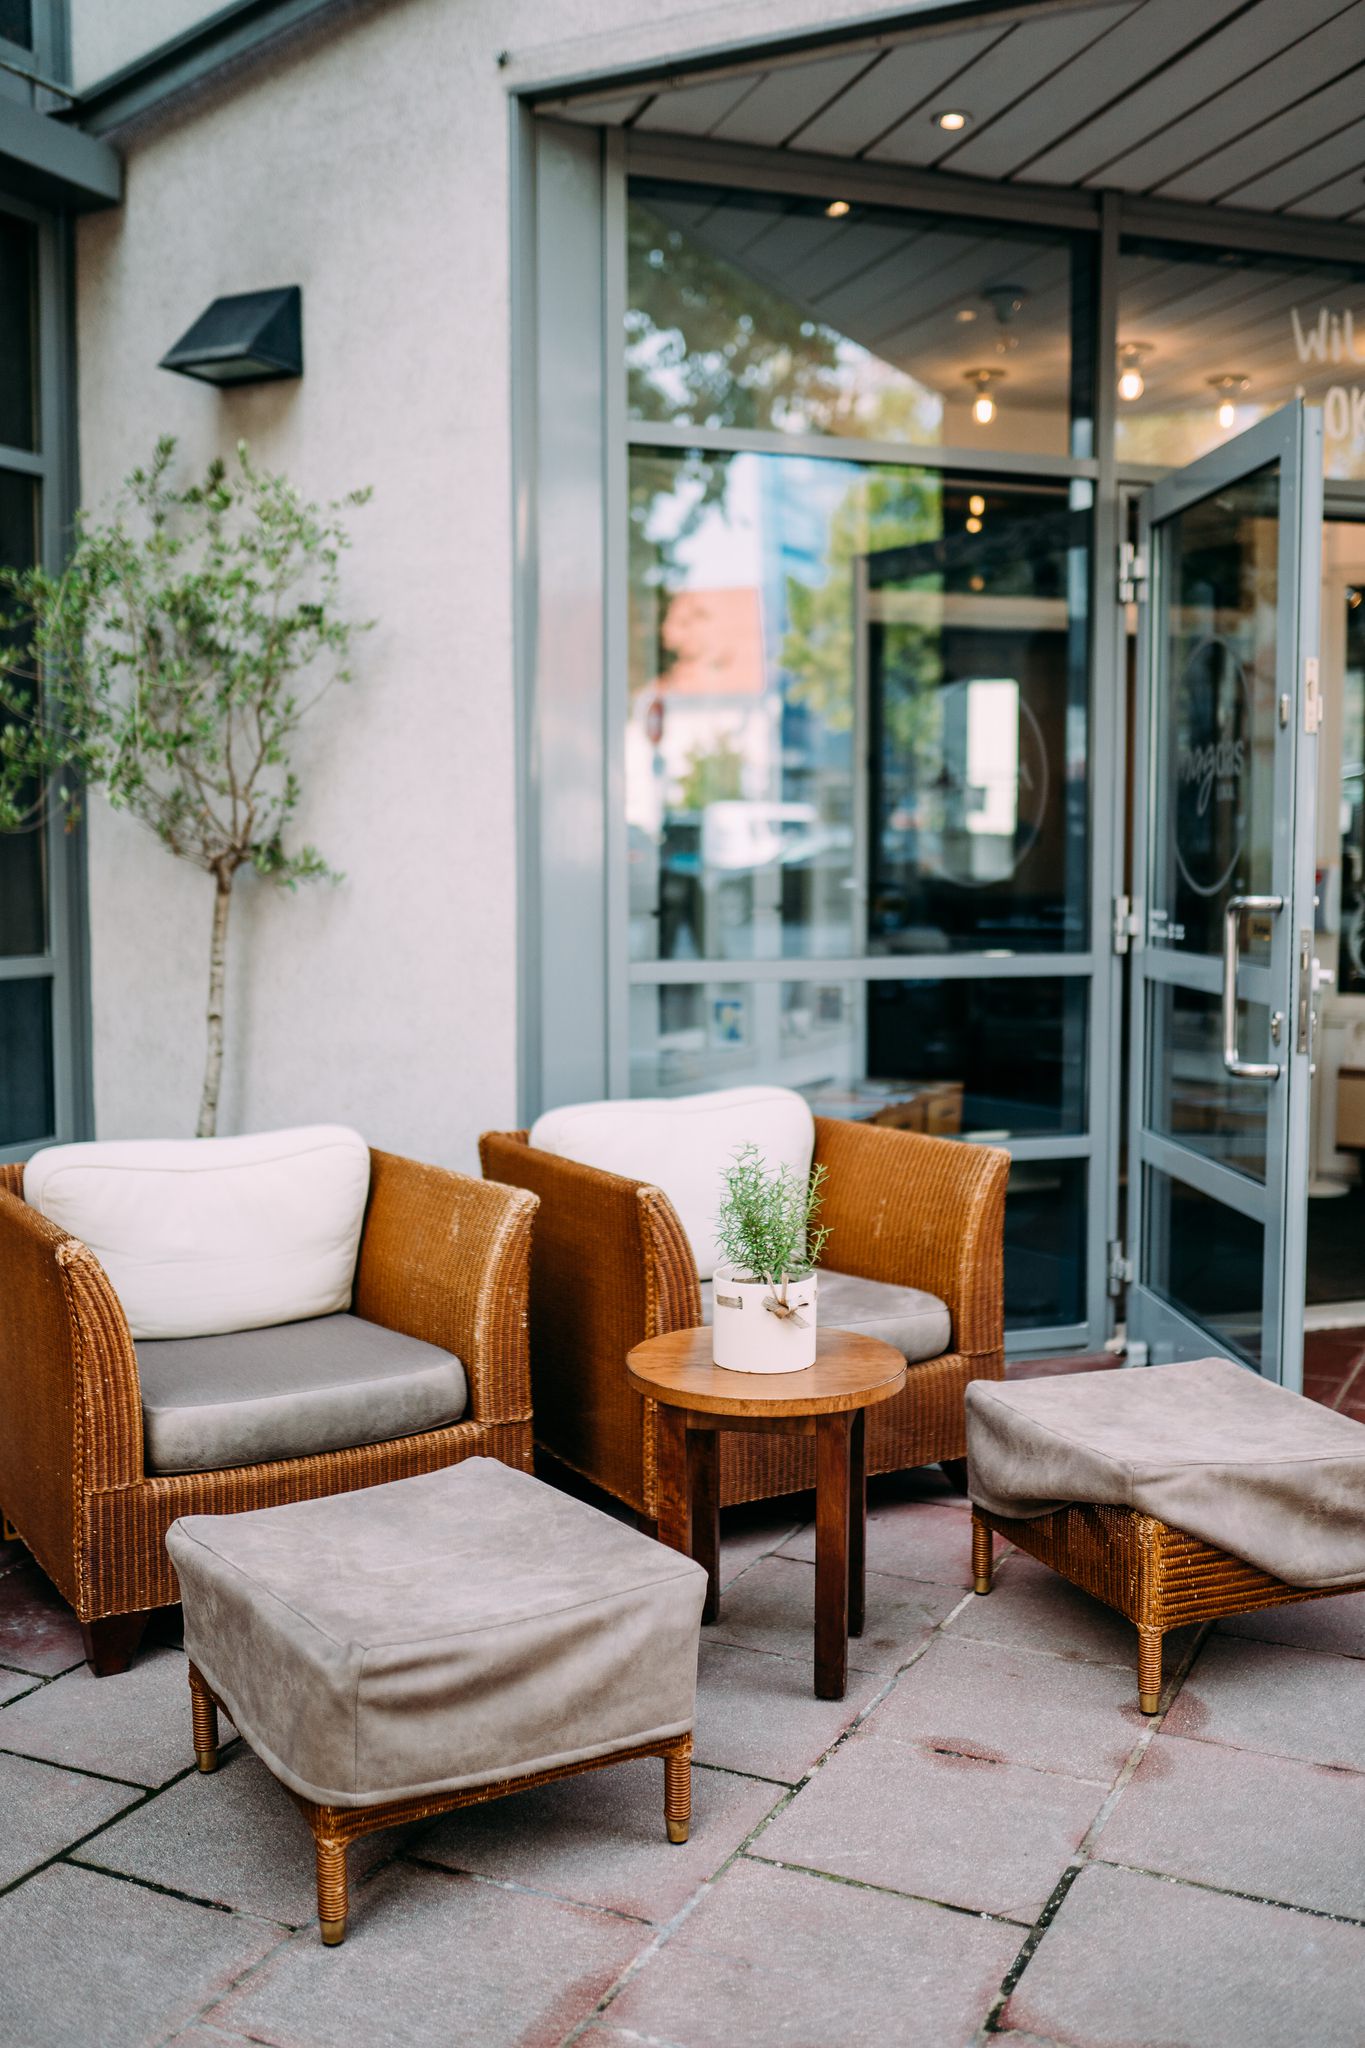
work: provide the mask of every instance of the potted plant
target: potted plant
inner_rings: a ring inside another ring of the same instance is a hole
[[[817,1262],[830,1231],[816,1225],[826,1168],[818,1165],[807,1180],[788,1163],[770,1171],[756,1145],[743,1146],[723,1175],[724,1198],[716,1219],[716,1239],[723,1255],[714,1276],[713,1359],[719,1368],[754,1373],[783,1373],[807,1368],[815,1363],[817,1328]]]

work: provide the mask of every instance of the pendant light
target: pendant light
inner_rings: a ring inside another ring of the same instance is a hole
[[[993,385],[1003,382],[1006,373],[998,368],[980,367],[963,372],[965,381],[974,386],[977,394],[972,407],[973,418],[978,425],[987,426],[995,420],[997,408],[991,393]]]

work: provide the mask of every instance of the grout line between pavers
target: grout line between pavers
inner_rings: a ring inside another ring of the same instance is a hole
[[[1255,1893],[1178,1873],[1130,1863],[1119,1859],[1095,1856],[1088,1859],[1090,1866],[1120,1870],[1214,1896],[1231,1898],[1293,1913],[1301,1916],[1365,1930],[1365,1914],[1357,1915],[1336,1912],[1283,1898]]]
[[[489,1887],[518,1895],[541,1898],[632,1925],[653,1929],[660,1924],[644,1915],[582,1899],[546,1886],[529,1884],[523,1880],[502,1878],[459,1865],[448,1864],[414,1851],[407,1851],[394,1858],[408,1867],[417,1868],[452,1881],[461,1881]]]
[[[924,1904],[976,1921],[988,1921],[1026,1931],[1033,1923],[986,1909],[965,1906],[960,1903],[906,1890],[895,1886],[766,1855],[751,1849],[747,1853],[747,1860],[846,1887]]]

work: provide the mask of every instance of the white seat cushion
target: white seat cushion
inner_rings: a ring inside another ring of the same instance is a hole
[[[542,1114],[530,1132],[530,1145],[552,1154],[659,1187],[671,1200],[690,1242],[701,1279],[711,1278],[721,1255],[714,1236],[715,1217],[723,1196],[722,1174],[745,1144],[755,1143],[770,1169],[789,1163],[803,1178],[810,1174],[814,1145],[814,1120],[809,1106],[798,1093],[778,1087],[750,1086],[666,1099],[628,1099],[572,1105]]]
[[[200,1337],[293,1322],[348,1309],[369,1182],[369,1149],[357,1132],[340,1126],[322,1125],[241,1137],[180,1141],[114,1141],[56,1146],[37,1153],[25,1167],[25,1200],[97,1253],[117,1293],[135,1339]]]
[[[911,1365],[941,1356],[951,1349],[952,1334],[950,1310],[940,1298],[924,1290],[864,1279],[821,1267],[819,1276],[818,1315],[821,1328],[845,1330],[878,1338],[900,1350]],[[702,1284],[702,1322],[709,1326],[713,1321],[713,1289],[711,1283]]]

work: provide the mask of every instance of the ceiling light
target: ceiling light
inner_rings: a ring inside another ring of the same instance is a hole
[[[965,521],[965,530],[971,534],[979,534],[982,530],[984,525],[980,517],[972,516]]]
[[[1121,344],[1119,351],[1120,372],[1117,384],[1118,394],[1121,400],[1132,402],[1142,397],[1146,386],[1141,367],[1143,357],[1150,349],[1150,344],[1139,342]]]
[[[994,368],[975,368],[964,373],[965,380],[975,386],[977,394],[972,407],[973,418],[978,425],[987,426],[995,419],[997,407],[990,394],[992,385],[1004,380],[1005,372]]]
[[[832,219],[842,218],[850,212],[850,202],[843,199],[834,199],[825,208],[825,215]]]
[[[968,125],[970,117],[966,112],[955,110],[937,112],[932,118],[935,124],[941,129],[948,132],[959,132]]]
[[[983,515],[986,508],[984,496],[980,494],[972,494],[969,498],[969,512],[976,517]]]
[[[980,593],[984,591],[985,587],[984,577],[979,574],[973,574],[969,580],[969,588],[975,593]]]
[[[975,309],[968,307],[962,307],[957,310],[955,318],[958,323],[970,323],[975,321],[977,317]]]
[[[1235,398],[1249,389],[1251,379],[1243,373],[1223,373],[1208,378],[1207,382],[1220,396],[1217,417],[1219,428],[1229,432],[1236,424]]]

